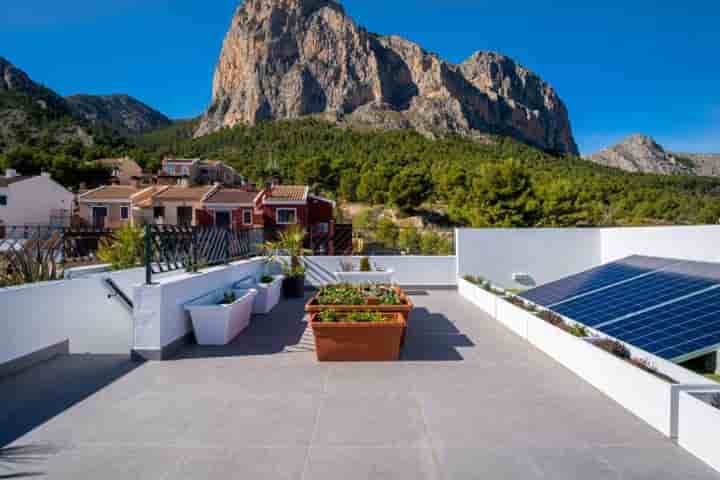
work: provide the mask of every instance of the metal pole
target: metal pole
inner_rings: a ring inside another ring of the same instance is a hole
[[[145,263],[146,275],[146,284],[151,286],[152,282],[152,252],[151,229],[151,225],[145,225],[144,250]]]

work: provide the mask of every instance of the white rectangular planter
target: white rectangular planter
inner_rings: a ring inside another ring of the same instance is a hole
[[[227,305],[218,305],[224,298],[225,290],[217,290],[186,305],[186,309],[190,314],[198,345],[227,345],[249,325],[253,309],[254,301],[257,294],[257,290],[251,289],[242,291],[236,290],[236,294],[242,294],[234,303]]]
[[[394,277],[394,271],[392,270],[381,272],[335,272],[336,279],[341,283],[348,283],[353,285],[374,284],[392,284]]]
[[[527,338],[528,321],[538,318],[521,308],[515,306],[506,300],[496,295],[496,319],[522,337]]]
[[[496,316],[496,302],[497,296],[466,280],[459,278],[458,281],[458,290],[461,296],[475,305],[488,314],[495,318]]]
[[[623,360],[619,359],[581,338],[576,337],[513,305],[507,305],[506,312],[515,308],[517,316],[525,315],[528,341],[585,380],[619,403],[627,409],[667,436],[673,436],[671,407],[672,403],[673,385]]]
[[[720,448],[718,448],[718,432],[720,432],[720,410],[701,399],[705,397],[709,397],[713,392],[681,392],[679,400],[678,443],[684,448],[716,470],[720,471]]]
[[[273,276],[274,280],[269,284],[265,284],[259,283],[252,288],[258,291],[254,301],[253,313],[258,314],[267,314],[271,312],[280,301],[282,294],[282,287],[285,277],[282,275]],[[241,291],[236,290],[236,294]]]

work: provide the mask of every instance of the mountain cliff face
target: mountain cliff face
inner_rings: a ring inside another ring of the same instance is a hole
[[[693,154],[668,152],[660,145],[650,137],[638,133],[629,137],[619,144],[589,156],[589,160],[599,164],[632,172],[672,175],[720,176],[720,155],[706,154]]]
[[[66,98],[75,116],[85,119],[92,125],[106,127],[124,135],[134,135],[144,133],[171,125],[172,121],[164,115],[136,99],[126,95],[118,94],[116,95],[74,95]]]
[[[214,78],[212,103],[195,135],[199,136],[240,123],[253,124],[261,120],[297,118],[308,115],[317,115],[342,124],[380,128],[414,128],[430,137],[453,133],[474,137],[490,133],[508,135],[545,150],[563,154],[577,154],[566,108],[554,90],[536,75],[504,56],[480,51],[460,65],[447,62],[416,44],[396,36],[377,36],[356,24],[334,0],[246,0],[236,13],[225,40]]]

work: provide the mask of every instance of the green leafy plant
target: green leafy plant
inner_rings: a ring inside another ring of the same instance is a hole
[[[229,291],[224,293],[224,295],[223,299],[220,303],[220,305],[229,305],[234,303],[237,301],[237,297],[235,293],[231,291]]]
[[[53,233],[49,239],[38,238],[25,241],[22,245],[12,248],[0,255],[0,286],[12,286],[30,283],[59,280],[63,277],[59,261],[62,250],[62,240],[59,234]]]
[[[631,358],[631,354],[629,350],[625,345],[620,342],[611,339],[605,338],[594,342],[594,345],[621,359],[628,360]]]
[[[326,323],[334,323],[338,322],[338,313],[334,310],[327,310],[322,312],[317,316],[318,321]]]
[[[360,261],[360,271],[363,272],[371,272],[372,270],[370,259],[367,257],[362,257]]]
[[[388,321],[386,316],[381,313],[375,312],[354,312],[345,316],[344,321],[354,323],[382,323]]]
[[[144,233],[142,229],[130,226],[126,226],[116,231],[114,237],[110,239],[102,239],[97,255],[100,260],[111,265],[111,270],[115,271],[133,268],[142,265],[144,260]]]
[[[361,305],[365,303],[365,300],[362,291],[358,288],[354,286],[346,284],[339,284],[336,285],[325,287],[321,290],[318,296],[318,303],[321,305]]]
[[[274,277],[267,275],[263,275],[260,280],[260,283],[263,284],[270,284],[275,280]]]
[[[585,326],[578,324],[574,324],[576,325],[567,326],[567,332],[577,337],[581,337],[581,338],[589,336],[589,332]]]
[[[305,230],[301,227],[293,225],[285,231],[280,233],[277,241],[269,241],[262,245],[261,250],[267,255],[267,262],[272,263],[280,263],[283,268],[283,272],[289,277],[299,277],[305,275],[306,269],[304,264],[303,257],[312,253],[312,251],[304,247],[304,243],[306,235]],[[290,257],[289,263],[284,257],[286,256]]]

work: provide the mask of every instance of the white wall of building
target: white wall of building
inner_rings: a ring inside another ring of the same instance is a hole
[[[470,275],[479,275],[504,288],[528,288],[533,285],[524,285],[514,281],[513,274],[519,273],[529,275],[537,286],[596,266],[601,263],[601,240],[600,231],[596,229],[458,229],[456,236],[456,250],[459,276]]]
[[[372,265],[376,265],[387,270],[391,269],[395,272],[394,281],[400,285],[417,286],[455,286],[457,282],[456,261],[455,256],[371,256],[370,260]],[[306,257],[307,269],[307,282],[315,287],[336,282],[334,273],[340,271],[340,261],[350,262],[358,266],[362,257],[314,256]]]
[[[44,176],[38,176],[22,181],[12,183],[0,194],[8,196],[7,206],[0,206],[0,221],[6,225],[50,225],[51,210],[72,210],[74,197],[72,193],[48,177]]]
[[[128,353],[131,343],[132,314],[114,298],[108,298],[109,291],[103,283],[101,275],[86,278],[36,284],[0,289],[0,303],[2,310],[0,325],[0,364],[23,357],[69,339],[71,353],[85,353],[108,354]]]
[[[601,240],[601,263],[611,262],[633,254],[683,259],[687,260],[716,262],[720,261],[720,225],[705,226],[605,228],[600,230]]]

